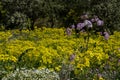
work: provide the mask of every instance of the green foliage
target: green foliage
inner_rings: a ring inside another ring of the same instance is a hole
[[[120,23],[119,25],[120,17],[119,19],[120,13],[119,6],[120,4],[118,0],[98,0],[100,1],[94,0],[31,0],[1,0],[0,7],[1,12],[2,16],[2,18],[0,19],[1,24],[8,26],[6,27],[7,29],[12,28],[21,27],[19,28],[26,26],[26,28],[32,29],[33,31],[34,27],[33,26],[35,25],[39,27],[45,26],[50,27],[61,27],[65,26],[65,27],[70,25],[74,23],[77,23],[79,20],[80,15],[84,14],[82,13],[87,13],[91,15],[89,16],[93,16],[90,14],[95,14],[99,16],[105,23],[105,27],[110,29],[111,31],[115,30],[119,30],[120,28],[119,29]],[[14,23],[11,22],[14,20]],[[20,22],[18,25],[18,21]],[[72,13],[72,14],[69,13],[73,12]],[[12,17],[12,21],[11,19]],[[15,19],[16,18],[18,19]]]
[[[9,19],[7,24],[10,26],[7,28],[14,29],[29,29],[30,25],[30,21],[28,17],[27,19],[27,16],[22,13],[18,12],[16,12],[12,14]]]
[[[105,22],[105,26],[109,28],[111,31],[116,30],[120,30],[120,26],[119,28],[120,24],[119,21],[120,23],[120,8],[119,10],[120,6],[119,7],[120,3],[118,0],[109,0],[101,1],[103,0],[97,1],[98,0],[93,0],[92,2],[91,0],[92,12],[93,13],[99,15],[101,19],[103,19]]]
[[[86,0],[85,1],[81,0],[74,0],[76,1],[72,0],[70,1],[64,0],[66,1],[58,0],[31,0],[33,1],[29,0],[2,0],[3,5],[4,9],[6,9],[7,12],[6,17],[6,18],[2,20],[7,21],[2,23],[9,26],[6,27],[8,28],[12,28],[10,26],[14,27],[15,28],[14,26],[25,26],[20,24],[14,23],[15,24],[10,23],[11,17],[13,17],[13,14],[19,13],[19,15],[20,13],[22,18],[22,15],[27,16],[24,18],[29,18],[25,20],[29,20],[28,19],[31,21],[30,28],[33,29],[35,28],[33,27],[35,22],[40,18],[40,19],[43,18],[48,18],[48,20],[42,24],[46,24],[49,23],[51,24],[47,26],[50,27],[55,27],[62,26],[66,25],[64,18],[66,18],[70,19],[72,18],[68,18],[67,15],[70,11],[71,9],[75,11],[78,14],[74,14],[77,16],[88,9],[87,7],[89,6],[89,2]],[[24,22],[24,19],[22,19],[22,22]],[[41,23],[41,22],[42,21],[38,22]],[[25,23],[27,23],[26,21]],[[7,22],[9,23],[6,23]]]
[[[1,26],[3,26],[3,22],[5,17],[6,11],[3,7],[3,3],[0,1],[0,30],[2,30],[2,27]]]
[[[6,18],[7,19],[5,19],[7,23],[3,23],[6,25],[8,25],[7,28],[16,27],[16,26],[20,26],[24,27],[26,23],[27,24],[30,25],[30,28],[33,29],[34,23],[36,19],[42,16],[43,16],[43,11],[41,11],[42,9],[42,4],[43,4],[41,0],[40,1],[38,0],[31,0],[33,1],[29,0],[2,0],[3,4],[4,2],[3,6],[7,11]],[[32,22],[28,23],[29,21],[26,20],[30,20]],[[14,23],[12,23],[13,20]],[[11,20],[12,17],[12,21]],[[27,27],[29,27],[28,25]],[[15,19],[16,18],[18,19]],[[19,23],[21,24],[18,24]]]

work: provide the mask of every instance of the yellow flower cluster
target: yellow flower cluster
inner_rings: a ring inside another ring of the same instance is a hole
[[[5,62],[7,61],[12,62],[10,61],[15,62],[17,61],[16,57],[12,56],[5,54],[7,55],[1,54],[0,57],[0,61]]]
[[[56,28],[44,28],[44,27],[41,29],[36,29],[33,31],[23,30],[25,31],[20,32],[16,30],[12,31],[4,32],[0,32],[0,61],[6,61],[10,60],[16,63],[21,55],[22,55],[21,60],[21,65],[29,67],[44,68],[44,67],[55,70],[60,71],[61,68],[63,63],[69,64],[69,63],[73,64],[76,71],[80,69],[81,70],[87,67],[90,67],[96,65],[103,65],[102,63],[106,61],[109,57],[109,54],[115,53],[118,57],[119,59],[120,57],[120,32],[115,32],[114,35],[111,35],[109,40],[108,41],[104,40],[103,36],[98,35],[94,35],[90,34],[89,41],[87,45],[87,33],[80,33],[80,37],[78,38],[76,38],[74,32],[71,36],[67,36],[65,32],[64,33],[65,29],[61,28],[60,29]],[[70,61],[70,55],[74,54],[72,53],[75,53],[75,57],[73,61]],[[88,45],[87,47],[85,46]]]

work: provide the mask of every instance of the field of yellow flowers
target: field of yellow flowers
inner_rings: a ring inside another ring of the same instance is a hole
[[[80,32],[79,37],[80,38],[76,37],[76,36],[74,32],[70,35],[66,35],[65,30],[66,29],[60,28],[43,28],[41,29],[35,29],[34,31],[24,30],[20,32],[21,31],[15,30],[1,31],[0,34],[0,73],[1,79],[7,74],[17,69],[23,68],[30,69],[34,68],[40,70],[38,69],[46,68],[59,74],[61,80],[68,80],[66,79],[75,80],[119,80],[120,78],[120,36],[120,32],[115,31],[113,35],[110,35],[110,36],[109,40],[105,40],[103,36],[102,36],[98,33],[97,35],[90,33],[90,36],[88,41],[88,36],[86,32]]]

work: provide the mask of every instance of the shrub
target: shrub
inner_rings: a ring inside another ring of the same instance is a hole
[[[8,74],[1,79],[4,80],[60,80],[59,77],[59,76],[56,72],[52,71],[48,70],[50,69],[46,69],[44,68],[39,70],[33,69],[28,69],[30,70],[23,68],[25,69],[16,69],[15,71]]]

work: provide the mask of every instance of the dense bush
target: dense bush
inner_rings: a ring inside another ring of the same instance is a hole
[[[0,5],[0,13],[1,15],[0,24],[5,25],[7,29],[12,28],[12,29],[17,27],[24,26],[24,24],[22,25],[21,23],[19,24],[15,23],[17,22],[11,23],[11,18],[18,18],[14,20],[17,20],[24,23],[29,25],[32,30],[34,29],[34,26],[37,21],[38,25],[37,23],[38,26],[45,25],[47,25],[47,27],[63,27],[71,25],[71,23],[75,23],[79,18],[81,14],[86,13],[90,14],[91,17],[93,13],[94,14],[98,15],[101,19],[103,19],[105,23],[105,27],[108,27],[111,31],[114,30],[118,30],[120,29],[119,26],[120,26],[119,21],[120,13],[119,6],[120,4],[118,0],[98,0],[62,0],[26,0],[11,0],[1,0]],[[13,16],[17,14],[18,13],[20,14],[16,16]],[[19,20],[17,19],[20,19],[20,21]],[[73,14],[70,14],[71,13]],[[23,17],[24,16],[26,17]],[[27,20],[29,21],[26,21]]]
[[[2,80],[17,80],[15,79],[20,80],[60,80],[59,75],[53,71],[51,71],[48,69],[42,69],[38,70],[32,69],[29,70],[25,69],[19,69],[21,70],[18,69],[16,70],[15,71],[8,74],[4,77],[3,76]]]
[[[25,29],[29,29],[30,27],[30,23],[31,23],[29,18],[24,14],[19,12],[16,12],[14,13],[9,17],[6,27],[7,25],[6,29],[21,29],[19,30]]]
[[[104,0],[96,1],[98,0],[93,0],[91,1],[92,9],[91,7],[92,11],[91,9],[92,13],[93,13],[100,16],[102,20],[103,19],[105,22],[105,27],[109,28],[111,31],[118,30],[120,30],[120,22],[119,24],[120,20],[120,8],[119,10],[120,5],[119,7],[120,4],[118,0],[108,0],[102,1]]]

